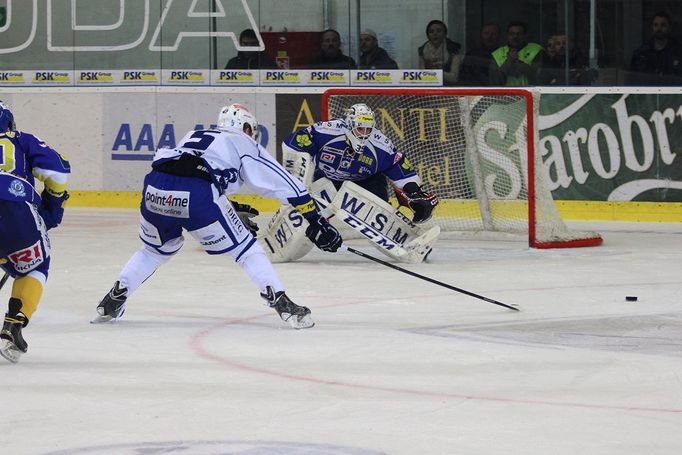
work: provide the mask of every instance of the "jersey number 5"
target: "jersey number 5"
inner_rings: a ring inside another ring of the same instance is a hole
[[[219,131],[207,130],[199,130],[194,132],[191,136],[191,138],[196,138],[200,140],[194,141],[187,141],[180,146],[186,148],[203,151],[207,149],[211,143],[215,140],[214,134],[219,134]]]

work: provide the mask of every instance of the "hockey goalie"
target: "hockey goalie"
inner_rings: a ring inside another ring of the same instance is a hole
[[[418,175],[404,154],[397,150],[389,138],[376,128],[374,112],[365,104],[355,104],[347,110],[345,117],[315,124],[296,131],[282,142],[284,168],[304,182],[331,223],[338,229],[355,231],[388,256],[398,261],[413,263],[422,262],[430,252],[440,232],[438,225],[427,228],[422,225],[430,219],[438,203],[437,195],[423,189]],[[261,239],[271,260],[279,262],[293,261],[306,255],[314,247],[305,236],[305,222],[292,206],[282,206],[271,219]],[[398,202],[412,213],[411,218],[389,203],[389,181],[393,188]]]

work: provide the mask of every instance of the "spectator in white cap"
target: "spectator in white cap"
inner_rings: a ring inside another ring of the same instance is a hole
[[[398,65],[388,54],[385,49],[378,46],[377,34],[371,29],[366,28],[360,34],[360,47],[361,53],[358,66],[359,69],[398,69]]]

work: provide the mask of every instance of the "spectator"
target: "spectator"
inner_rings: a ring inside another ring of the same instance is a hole
[[[589,69],[586,57],[576,49],[569,50],[568,67],[568,72],[566,66],[567,61],[566,57],[568,44],[567,35],[552,35],[549,39],[538,82],[541,85],[590,85],[596,78],[596,70]]]
[[[418,48],[419,60],[419,67],[426,69],[443,69],[443,75],[444,85],[454,85],[458,82],[461,60],[461,55],[460,53],[461,45],[447,38],[447,27],[441,20],[431,20],[426,27],[426,35],[428,39],[423,45]]]
[[[491,85],[500,86],[526,86],[535,84],[542,62],[544,52],[542,46],[536,43],[528,42],[527,35],[527,24],[520,21],[511,21],[507,29],[507,44],[495,50],[492,55],[493,61],[490,66],[489,76]]]
[[[671,36],[672,26],[671,17],[665,12],[659,12],[654,15],[652,23],[652,37],[650,41],[644,44],[634,52],[631,58],[631,69],[633,73],[630,78],[629,85],[682,85],[682,49],[679,43]]]
[[[310,64],[310,67],[316,69],[356,69],[356,62],[350,57],[343,54],[341,50],[341,40],[340,35],[335,29],[328,29],[322,32],[320,40],[320,52],[313,60]]]
[[[277,69],[277,63],[263,51],[238,51],[238,55],[230,59],[226,64],[225,69]],[[240,33],[239,40],[240,46],[257,48],[260,45],[255,31],[251,29],[245,29]]]
[[[485,86],[489,84],[489,71],[490,65],[493,60],[492,54],[499,46],[500,27],[498,23],[493,22],[489,22],[483,25],[480,34],[480,42],[479,47],[472,49],[466,53],[462,66],[460,74],[460,80],[463,85],[478,86]]]
[[[385,49],[378,46],[378,41],[376,33],[370,29],[365,29],[360,34],[360,46],[361,54],[358,69],[398,69],[398,65],[388,54]]]

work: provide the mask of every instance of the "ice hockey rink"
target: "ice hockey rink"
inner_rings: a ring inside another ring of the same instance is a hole
[[[242,454],[247,455],[586,454],[682,454],[682,275],[680,264],[682,229],[678,224],[601,223],[587,225],[602,232],[606,242],[600,247],[558,250],[529,250],[523,240],[450,239],[439,241],[428,263],[403,266],[424,275],[523,309],[516,312],[425,282],[348,253],[314,253],[295,263],[275,265],[293,300],[312,309],[316,327],[296,332],[279,320],[231,258],[205,255],[189,236],[181,253],[161,269],[129,300],[124,319],[109,325],[90,325],[98,301],[111,286],[123,264],[137,248],[137,211],[69,208],[62,226],[52,232],[52,272],[39,310],[24,332],[30,348],[18,364],[0,363],[0,445],[3,454]],[[349,244],[383,259],[381,253],[355,239]],[[0,293],[4,305],[9,294],[9,284]],[[638,296],[638,302],[625,302],[627,295]]]

